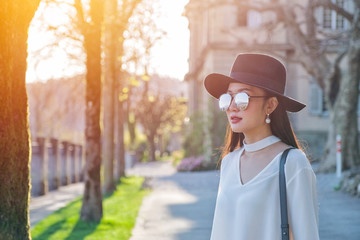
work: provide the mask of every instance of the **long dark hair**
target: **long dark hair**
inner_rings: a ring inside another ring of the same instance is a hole
[[[290,122],[286,111],[281,102],[281,100],[278,96],[279,103],[277,107],[271,115],[271,120],[270,127],[273,135],[279,138],[286,144],[296,148],[301,149],[301,147],[296,137]],[[244,138],[244,133],[239,133],[233,132],[229,124],[228,123],[225,139],[225,144],[222,150],[222,154],[218,164],[220,164],[222,159],[229,153],[240,147],[242,147]]]

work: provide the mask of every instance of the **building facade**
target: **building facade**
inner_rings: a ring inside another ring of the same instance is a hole
[[[306,104],[307,108],[296,114],[289,113],[292,124],[297,135],[306,144],[308,153],[312,159],[317,159],[321,156],[326,140],[329,122],[328,114],[321,89],[300,64],[290,60],[294,51],[289,41],[288,32],[284,27],[276,27],[270,32],[264,30],[264,26],[276,21],[276,15],[269,11],[262,13],[239,6],[237,2],[243,0],[190,0],[186,7],[186,15],[189,21],[190,38],[189,71],[186,77],[189,85],[189,108],[190,114],[201,110],[208,116],[213,114],[210,106],[218,104],[206,92],[203,86],[203,81],[206,75],[214,72],[228,75],[235,58],[239,53],[254,52],[274,55],[284,63],[287,69],[287,82],[285,94]],[[339,29],[344,29],[348,27],[346,21],[332,10],[322,10],[317,12],[316,17],[322,28],[329,31]],[[351,1],[341,0],[335,2],[351,9]],[[215,145],[210,142],[206,142],[206,148]],[[271,0],[262,0],[262,2],[271,3]],[[209,129],[204,132],[211,134]],[[206,141],[212,141],[209,136]]]

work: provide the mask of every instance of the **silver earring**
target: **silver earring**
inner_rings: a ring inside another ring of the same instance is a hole
[[[266,123],[269,124],[270,124],[271,120],[269,116],[269,114],[267,114],[267,116],[265,120]]]

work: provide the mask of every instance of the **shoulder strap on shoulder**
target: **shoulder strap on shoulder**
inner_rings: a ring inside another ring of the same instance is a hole
[[[289,240],[289,226],[288,221],[287,206],[286,185],[286,181],[284,167],[286,160],[288,154],[290,150],[295,148],[287,148],[283,153],[280,160],[279,179],[280,199],[281,219],[281,228],[282,240]]]

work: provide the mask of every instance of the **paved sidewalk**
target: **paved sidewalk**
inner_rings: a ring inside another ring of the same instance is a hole
[[[149,196],[145,198],[138,216],[131,240],[208,240],[210,235],[219,177],[219,171],[188,173],[176,173],[169,163],[149,163],[151,164],[136,165],[134,169],[128,171],[128,174],[140,175],[150,178],[149,184],[153,187],[153,191]],[[334,174],[317,174],[317,184],[318,198],[320,206],[319,215],[319,223],[320,239],[325,240],[360,240],[360,199],[348,195],[342,192],[334,191],[333,187],[339,183]]]
[[[43,196],[35,197],[30,197],[30,204],[29,208],[30,212],[30,224],[32,228],[37,223],[55,211],[65,206],[70,202],[76,198],[82,195],[84,191],[84,183],[77,183],[66,186],[61,187],[56,191],[51,191],[47,194]]]
[[[338,186],[339,181],[337,179],[335,174],[317,174],[317,186],[319,206],[319,219],[320,225],[319,229],[320,233],[320,239],[329,240],[360,240],[360,198],[353,197],[348,194],[341,191],[335,191],[334,187]]]
[[[219,172],[215,171],[186,173],[178,173],[172,168],[171,163],[166,162],[164,163],[153,163],[141,165],[136,165],[134,169],[129,170],[127,174],[140,175],[150,178],[149,183],[153,190],[151,194],[145,198],[139,212],[136,224],[133,230],[131,240],[209,240],[212,225],[213,213],[215,205],[219,176]]]
[[[219,178],[219,171],[185,173],[177,173],[169,162],[154,162],[156,163],[138,164],[133,168],[127,170],[127,174],[145,176],[153,189],[152,193],[145,198],[140,210],[131,240],[208,240],[210,236]],[[322,240],[360,240],[360,199],[332,189],[339,183],[334,174],[317,174],[318,199],[320,204],[320,236]],[[41,197],[32,198],[30,202],[30,221],[32,226],[53,212],[62,207],[75,198],[83,194],[83,183],[68,185]]]

